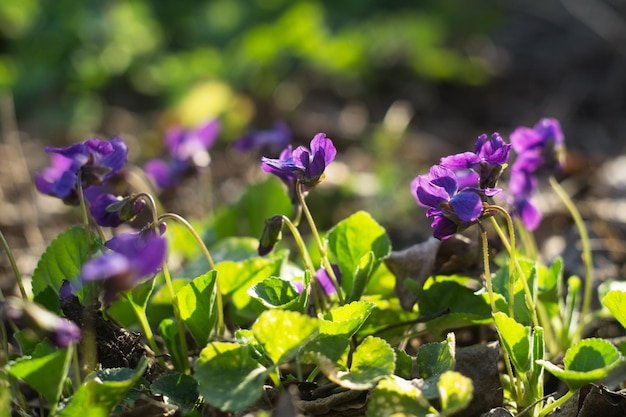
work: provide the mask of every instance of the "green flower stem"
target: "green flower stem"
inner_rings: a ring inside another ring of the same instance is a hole
[[[581,215],[579,211],[567,193],[558,182],[554,176],[550,176],[549,181],[554,191],[565,205],[573,219],[580,235],[582,247],[582,257],[585,267],[585,287],[581,312],[581,319],[576,330],[576,335],[580,336],[589,316],[592,292],[593,276],[593,262],[588,232]]]
[[[150,346],[158,360],[160,365],[165,369],[165,364],[162,358],[160,350],[155,340],[154,335],[151,328],[144,310],[134,303],[132,299],[129,297],[128,292],[124,292],[123,295],[127,300],[131,306],[135,315],[139,321],[145,336]]]
[[[531,313],[531,317],[534,327],[539,327],[536,309],[534,305],[532,294],[529,287],[523,270],[516,257],[512,253],[512,249],[506,236],[496,221],[492,216],[491,220],[496,232],[502,241],[505,248],[509,254],[509,256],[514,258],[514,265],[521,279],[524,289],[526,302]],[[490,206],[491,209],[498,206]],[[510,217],[507,212],[507,214],[509,221]],[[502,209],[505,214],[506,211]]]
[[[1,230],[0,232],[0,240],[4,249],[7,254],[12,269],[22,297],[24,299],[28,299],[28,296],[25,290],[24,284],[15,259],[6,239]]]
[[[169,218],[173,219],[184,225],[192,235],[201,248],[208,262],[211,269],[215,270],[215,264],[209,251],[202,239],[193,227],[186,219],[179,215],[174,213],[166,213],[158,216],[158,221],[161,222],[166,219]],[[217,334],[220,336],[224,336],[225,330],[222,295],[221,293],[218,278],[216,274],[216,280],[215,284],[216,288],[216,308],[218,317],[217,318]]]
[[[571,397],[573,396],[573,394],[577,391],[573,390],[570,390],[561,397],[545,407],[540,411],[539,416],[539,417],[543,417],[549,414],[555,409],[560,406]]]
[[[494,314],[498,311],[495,304],[495,297],[493,292],[491,275],[490,270],[490,263],[489,256],[488,241],[486,231],[481,227],[481,236],[483,259],[484,269],[485,283],[487,288],[491,309]]]
[[[75,392],[82,383],[82,379],[80,371],[80,365],[78,348],[74,348],[72,354],[72,366],[74,374],[74,379],[73,383],[74,391]]]
[[[316,226],[311,214],[305,201],[302,190],[302,186],[298,181],[296,184],[297,195],[304,215],[309,225],[318,248],[323,266],[330,278],[336,290],[338,296],[339,304],[344,305],[344,300],[341,287],[339,284],[329,260],[328,257],[325,245],[323,244]]]
[[[185,360],[183,361],[184,371],[185,375],[190,373],[188,349],[183,323],[180,317],[180,313],[176,299],[176,293],[172,281],[168,266],[167,265],[167,260],[164,260],[162,267],[163,275],[171,297],[175,322],[177,326],[181,348]],[[159,219],[154,198],[150,194],[144,193],[139,193],[136,198],[144,198],[150,207],[152,214],[154,231],[158,233]]]
[[[89,214],[87,208],[83,191],[81,171],[79,169],[77,176],[78,176],[77,181],[78,195],[80,207],[82,213],[85,236],[88,253],[92,252],[91,251],[91,234],[89,230]]]
[[[310,272],[312,279],[315,279],[315,268],[312,261],[309,253],[298,229],[296,225],[286,216],[282,214],[282,218],[284,222],[290,230],[295,241],[297,245],[301,255],[306,269]],[[322,298],[318,291],[313,288],[312,293],[313,298],[317,311],[323,305]],[[316,286],[311,285],[311,288]]]
[[[487,233],[479,222],[481,229],[481,237],[483,257],[485,281],[488,293],[490,303],[493,315],[497,312],[497,308],[495,304],[495,297],[493,292],[489,260],[489,255]],[[515,379],[508,354],[504,346],[504,344],[501,338],[499,338],[504,361],[511,384],[511,388],[514,398],[518,399],[518,390],[515,384],[516,379]]]
[[[517,261],[515,230],[510,216],[506,210],[496,205],[492,205],[488,208],[495,210],[503,215],[507,224],[509,236],[509,277],[509,316],[514,318],[514,305],[515,283],[515,265]],[[522,279],[525,277],[521,274]]]

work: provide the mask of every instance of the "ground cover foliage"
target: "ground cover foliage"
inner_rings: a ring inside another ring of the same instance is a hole
[[[545,118],[532,127],[519,127],[510,133],[510,142],[497,133],[479,135],[473,150],[449,155],[412,180],[409,191],[431,222],[433,237],[396,252],[386,231],[367,211],[356,211],[326,230],[319,230],[306,199],[323,184],[338,153],[331,138],[319,132],[305,145],[292,144],[288,128],[280,123],[272,130],[251,133],[234,144],[242,152],[270,152],[259,160],[260,181],[248,187],[238,199],[194,225],[177,213],[164,211],[158,197],[209,170],[209,151],[219,136],[220,122],[212,119],[192,128],[173,127],[165,134],[163,157],[146,161],[142,168],[128,164],[128,147],[121,138],[87,140],[64,147],[46,147],[51,163],[34,177],[37,190],[76,208],[81,222],[62,231],[45,249],[32,276],[32,290],[26,287],[4,238],[4,246],[12,261],[21,296],[3,297],[3,411],[23,415],[132,415],[136,413],[197,415],[478,415],[485,413],[544,416],[561,409],[577,393],[577,404],[585,404],[580,390],[598,386],[616,398],[599,407],[623,407],[623,395],[616,391],[624,382],[626,342],[589,336],[588,325],[603,317],[625,326],[626,293],[620,281],[605,281],[595,293],[589,234],[579,212],[554,175],[563,167],[566,141],[558,120]],[[542,213],[533,203],[543,174],[578,226],[585,276],[564,276],[562,258],[547,264],[539,257],[532,232],[541,224]],[[476,343],[457,347],[457,332],[477,326],[483,329]]]
[[[177,2],[176,7],[153,1],[91,3],[10,1],[0,3],[0,112],[7,164],[0,166],[2,265],[0,415],[356,416],[429,415],[624,416],[625,290],[623,283],[623,157],[600,164],[596,154],[620,150],[623,71],[620,43],[590,41],[576,30],[576,18],[596,32],[598,15],[588,15],[572,2],[562,2],[571,16],[555,3],[461,5],[456,2],[319,2]],[[612,2],[603,15],[619,14],[620,2]],[[45,138],[46,147],[17,128]]]

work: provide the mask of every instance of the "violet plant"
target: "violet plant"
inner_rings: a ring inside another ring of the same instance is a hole
[[[585,384],[596,381],[624,363],[623,352],[602,339],[582,338],[590,310],[590,268],[581,303],[575,277],[567,291],[562,283],[562,261],[544,266],[528,237],[541,219],[531,199],[542,169],[553,170],[562,159],[564,140],[557,121],[545,118],[532,129],[520,128],[512,132],[510,145],[497,133],[478,137],[473,151],[448,156],[411,182],[411,192],[430,220],[434,239],[421,244],[399,268],[386,230],[365,211],[359,211],[321,232],[306,201],[322,184],[337,154],[334,142],[323,133],[316,134],[307,147],[288,144],[285,126],[249,136],[241,145],[279,143],[283,149],[278,158],[262,157],[259,169],[270,174],[261,183],[250,185],[240,200],[215,212],[195,225],[176,213],[160,212],[156,197],[143,188],[119,197],[107,190],[107,181],[128,168],[126,144],[118,138],[107,141],[93,139],[64,148],[50,148],[53,163],[36,178],[39,191],[82,208],[82,226],[71,226],[50,243],[32,275],[32,291],[27,290],[4,237],[0,233],[22,296],[0,298],[2,348],[0,386],[12,395],[0,394],[0,408],[22,415],[117,415],[134,408],[140,395],[156,399],[166,409],[190,417],[216,412],[269,414],[276,405],[274,398],[289,396],[295,386],[300,394],[296,409],[313,416],[322,396],[330,414],[347,401],[367,416],[415,415],[450,416],[459,412],[505,405],[517,415],[547,416]],[[218,139],[219,125],[214,120],[192,131],[176,130],[167,135],[171,161],[149,162],[144,169],[159,187],[174,187],[209,163],[208,148]],[[484,404],[483,375],[465,375],[457,370],[463,359],[454,331],[470,324],[495,328],[505,372],[498,372],[498,352],[481,346],[481,360],[493,368],[498,397]],[[444,275],[433,270],[439,245],[475,231],[481,243],[482,274],[480,284],[468,274]],[[624,291],[610,290],[601,301],[622,325],[626,325]],[[566,383],[568,392],[557,399],[544,393],[544,369]],[[35,408],[19,382],[23,381],[40,394]],[[550,181],[576,218],[578,212],[554,179]],[[437,341],[414,346],[410,343],[427,334]],[[286,225],[299,256],[290,254],[291,242],[282,235]],[[565,349],[564,369],[552,364]],[[505,251],[494,259],[494,238]],[[500,185],[510,163],[510,186]],[[583,243],[583,258],[591,260],[587,243]],[[587,239],[583,223],[578,219],[582,241]],[[408,292],[414,292],[418,301],[406,302]],[[518,154],[511,164],[511,150]]]

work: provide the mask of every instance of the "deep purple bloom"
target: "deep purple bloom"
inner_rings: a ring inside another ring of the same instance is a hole
[[[289,145],[292,139],[292,134],[287,124],[281,121],[277,121],[274,125],[273,129],[265,130],[253,130],[233,143],[235,149],[242,151],[247,151],[251,149],[257,149],[263,154],[267,154],[276,155],[283,149]]]
[[[297,180],[307,189],[312,188],[322,181],[325,169],[334,159],[336,155],[336,150],[331,139],[327,138],[324,133],[319,133],[312,139],[309,149],[301,145],[292,152],[290,147],[284,150],[278,159],[262,157],[262,169],[277,176],[286,183]]]
[[[557,119],[549,118],[543,118],[532,129],[527,127],[518,127],[511,133],[510,138],[513,148],[518,155],[528,155],[523,163],[526,170],[534,172],[541,168],[545,168],[551,171],[557,170],[561,168],[563,164],[564,154],[565,150],[564,137],[560,124]],[[520,165],[517,159],[515,164]],[[531,154],[534,158],[529,158]]]
[[[440,164],[445,167],[453,170],[462,169],[472,169],[480,175],[479,188],[491,188],[495,186],[503,168],[506,164],[510,154],[511,144],[507,144],[496,131],[488,138],[486,134],[480,135],[475,144],[475,148],[474,152],[466,152],[441,158]]]
[[[542,172],[554,172],[562,167],[565,149],[564,138],[559,122],[555,119],[544,118],[537,123],[534,128],[518,127],[511,134],[511,143],[518,156],[511,167],[511,173],[509,185],[509,190],[513,198],[513,204],[526,228],[533,231],[537,228],[541,220],[541,214],[531,202],[531,198],[538,186],[537,175]]]
[[[412,182],[411,187],[418,204],[428,208],[426,216],[432,219],[433,236],[441,240],[448,239],[458,231],[467,228],[484,215],[483,208],[482,195],[491,196],[495,195],[499,190],[491,188],[483,189],[468,187],[459,189],[458,181],[454,172],[450,169],[439,165],[431,166],[428,174],[418,176]]]
[[[52,166],[43,169],[41,173],[36,175],[35,182],[38,189],[42,193],[60,198],[67,204],[78,205],[78,178],[79,172],[82,180],[82,188],[86,189],[90,186],[99,185],[121,170],[127,159],[128,149],[125,143],[119,138],[114,138],[109,141],[93,139],[64,148],[45,147],[46,152],[53,153],[51,160]]]
[[[40,337],[46,337],[53,344],[58,347],[64,348],[79,341],[81,337],[81,332],[77,325],[66,319],[58,316],[37,304],[33,302],[15,297],[8,297],[4,301],[0,302],[0,311],[1,315],[11,320],[20,327],[29,329]]]
[[[112,250],[84,264],[81,271],[81,280],[86,281],[103,280],[104,298],[105,304],[110,304],[119,292],[133,288],[141,279],[156,273],[164,261],[166,252],[166,240],[150,229],[139,233],[133,233],[121,234],[114,237],[104,245]]]
[[[320,286],[323,290],[326,295],[330,295],[335,293],[336,289],[327,271],[323,268],[319,268],[315,274],[315,280]],[[341,283],[341,278],[342,276],[339,268],[337,264],[332,264],[331,266],[339,284]],[[303,292],[303,286],[302,282],[298,281],[294,283],[294,284],[298,292]]]
[[[119,197],[109,193],[102,192],[92,199],[88,199],[90,206],[90,211],[97,224],[104,227],[116,227],[127,221],[131,221],[135,216],[145,208],[146,204],[142,199],[138,199],[133,196]]]
[[[218,120],[210,120],[193,129],[187,131],[180,127],[170,128],[166,133],[164,141],[169,155],[169,160],[155,159],[148,161],[144,167],[146,174],[151,177],[158,186],[163,189],[172,187],[180,183],[185,177],[197,174],[199,170],[208,166],[210,162],[209,148],[213,146],[219,134],[221,128]]]

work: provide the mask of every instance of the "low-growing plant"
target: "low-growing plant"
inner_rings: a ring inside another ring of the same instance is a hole
[[[585,328],[598,313],[591,311],[593,274],[589,241],[579,212],[553,176],[550,182],[571,212],[581,236],[586,276],[564,279],[561,259],[545,266],[531,236],[542,217],[531,201],[539,174],[558,171],[564,154],[564,136],[556,119],[543,119],[533,128],[520,128],[511,133],[511,145],[497,133],[479,136],[474,151],[448,156],[413,181],[410,189],[432,223],[434,238],[404,252],[394,251],[385,229],[365,211],[358,211],[325,231],[319,230],[306,199],[325,178],[327,167],[338,155],[332,140],[319,132],[307,147],[287,145],[278,158],[261,158],[261,168],[281,181],[287,191],[271,176],[249,187],[239,201],[194,224],[176,213],[162,212],[158,192],[175,186],[208,167],[208,149],[219,135],[219,124],[213,120],[192,131],[176,130],[168,134],[169,159],[148,162],[140,189],[127,188],[118,195],[127,164],[127,146],[120,138],[108,140],[93,139],[64,148],[47,148],[53,163],[35,178],[38,190],[81,208],[83,223],[67,229],[49,244],[32,276],[32,291],[27,290],[3,235],[2,241],[14,270],[22,297],[1,297],[0,311],[3,316],[0,407],[5,415],[112,415],[131,409],[142,395],[160,399],[164,410],[177,410],[184,416],[200,416],[203,409],[213,407],[232,413],[256,409],[260,415],[271,410],[279,397],[299,398],[291,407],[315,416],[313,399],[323,397],[356,404],[366,416],[417,415],[449,416],[464,410],[479,396],[477,380],[460,372],[455,329],[477,325],[495,330],[504,371],[497,382],[502,384],[500,403],[517,415],[546,416],[584,385],[599,380],[624,363],[624,350],[603,339],[585,337]],[[479,233],[478,253],[468,244],[458,247],[435,269],[439,249],[472,227]],[[626,327],[626,295],[613,288],[601,299],[608,312]],[[558,399],[544,393],[544,369],[565,383],[569,391]],[[284,125],[261,135],[258,146],[268,147],[274,138],[284,146]],[[517,154],[506,190],[499,187],[513,148]],[[482,267],[480,277],[461,272],[478,258]],[[238,236],[243,223],[260,232],[259,237]],[[22,382],[38,393],[38,405],[33,405]],[[255,135],[245,138],[245,151],[255,147]],[[564,351],[563,369],[555,364]],[[428,335],[427,343],[410,343]],[[328,400],[325,413],[332,411],[333,401]],[[494,242],[505,250],[496,255]],[[172,266],[174,256],[184,260]]]

